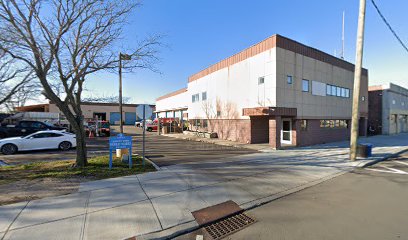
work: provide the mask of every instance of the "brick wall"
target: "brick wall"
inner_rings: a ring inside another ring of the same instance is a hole
[[[266,116],[262,117],[251,117],[251,143],[268,143],[269,141],[269,116]]]
[[[209,126],[206,128],[199,127],[197,131],[210,131],[218,133],[218,138],[221,139],[235,141],[243,143],[251,143],[251,123],[249,119],[211,119],[208,123]],[[197,130],[195,126],[190,126],[190,130]],[[194,121],[194,119],[190,119],[190,121]]]
[[[307,129],[308,130],[304,131],[300,129],[297,131],[298,135],[296,139],[297,143],[297,146],[305,146],[325,143],[346,140],[350,138],[350,128],[320,128],[320,120],[307,120]],[[297,122],[300,120],[296,121]]]
[[[372,129],[374,131],[370,131],[367,133],[371,135],[382,134],[382,96],[383,92],[382,90],[378,90],[376,91],[369,91],[368,96],[368,104],[369,108],[368,121],[368,127]]]

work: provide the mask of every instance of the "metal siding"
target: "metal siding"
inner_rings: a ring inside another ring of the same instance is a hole
[[[135,124],[136,120],[136,112],[125,112],[125,120],[124,120],[126,125],[131,125]]]
[[[110,112],[110,121],[109,119],[110,124],[115,124],[116,121],[120,122],[120,113],[118,112]]]

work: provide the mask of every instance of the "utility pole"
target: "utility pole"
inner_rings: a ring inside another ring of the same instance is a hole
[[[342,24],[342,44],[341,59],[344,59],[345,51],[345,11],[343,11]]]
[[[119,53],[119,104],[120,122],[120,133],[123,134],[123,110],[122,103],[123,105],[122,96],[122,60],[131,60],[131,55]]]
[[[351,136],[350,141],[350,160],[356,160],[359,126],[358,127],[359,121],[359,113],[360,91],[360,87],[362,67],[363,50],[364,40],[365,15],[366,7],[366,0],[360,0],[360,4],[358,22],[357,38],[356,47],[356,59],[354,75],[353,99],[352,110]]]
[[[143,132],[142,149],[142,163],[144,169],[145,166],[145,137],[146,125],[146,121],[145,110],[146,104],[143,104]]]
[[[119,104],[120,122],[120,133],[123,134],[123,123],[122,108],[122,55],[123,54],[119,53]]]

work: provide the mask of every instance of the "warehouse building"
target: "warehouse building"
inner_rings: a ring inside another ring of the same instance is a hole
[[[181,120],[188,120],[188,102],[189,96],[186,88],[183,88],[165,95],[160,97],[156,99],[156,112],[160,118],[177,118]]]
[[[408,132],[408,89],[402,87],[391,83],[390,84],[369,87],[369,119],[368,117],[369,134],[375,135],[376,134],[395,134],[404,132]]]
[[[185,103],[178,104],[173,107],[186,106],[191,130],[216,132],[220,138],[247,143],[268,143],[275,148],[280,148],[284,146],[303,146],[349,139],[350,133],[350,127],[354,65],[350,63],[313,48],[279,35],[274,35],[189,77],[184,99]],[[363,69],[362,74],[360,108],[360,135],[366,135],[368,112],[368,69]],[[170,97],[165,98],[161,97],[157,102],[157,110],[161,112],[161,108]],[[173,108],[169,102],[166,108]]]
[[[81,106],[85,121],[86,120],[91,120],[97,118],[102,119],[100,120],[108,121],[112,124],[120,124],[120,118],[119,107],[117,103],[105,103],[87,102],[83,102]],[[145,104],[123,104],[123,115],[124,124],[131,125],[135,124],[136,121],[142,119],[143,105],[145,105],[146,113],[146,118],[152,119],[154,116],[155,105]],[[30,105],[21,107],[17,107],[15,110],[18,112],[44,112],[59,113],[62,115],[60,111],[56,105],[52,103],[44,104]]]

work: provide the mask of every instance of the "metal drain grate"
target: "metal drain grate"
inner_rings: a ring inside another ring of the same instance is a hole
[[[254,219],[243,213],[240,213],[214,223],[209,225],[205,227],[205,229],[212,238],[214,240],[222,239],[223,238],[244,228],[254,223],[255,221]]]

